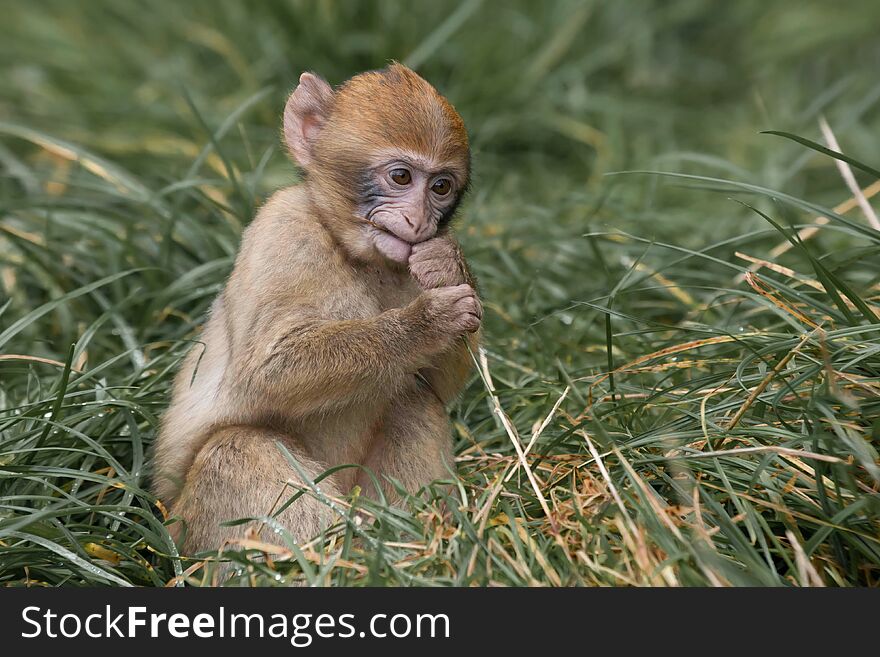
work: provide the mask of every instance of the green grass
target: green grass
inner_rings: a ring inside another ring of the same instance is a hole
[[[880,147],[879,3],[814,1],[713,3],[705,1],[559,2],[352,3],[327,1],[273,3],[2,2],[0,29],[0,583],[10,586],[211,583],[213,566],[177,555],[148,487],[150,450],[175,371],[231,267],[241,230],[266,195],[297,176],[278,146],[279,115],[300,70],[316,69],[334,83],[394,58],[413,65],[449,96],[465,118],[473,139],[476,180],[457,227],[485,297],[485,363],[453,410],[460,480],[451,489],[397,511],[356,499],[333,501],[345,516],[329,534],[263,561],[258,551],[225,554],[240,563],[238,584],[547,585],[876,585],[880,578],[880,236],[854,201],[832,210],[851,197],[833,158],[806,143],[760,131],[779,130],[824,145],[818,118],[826,116],[860,186],[876,194]],[[796,237],[819,216],[828,219],[814,234]],[[354,508],[377,517],[375,523],[355,523]]]

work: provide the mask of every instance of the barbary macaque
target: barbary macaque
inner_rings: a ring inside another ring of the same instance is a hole
[[[304,183],[274,193],[245,231],[232,274],[212,308],[202,335],[176,378],[171,405],[163,419],[154,455],[154,493],[185,523],[180,546],[187,555],[215,549],[248,533],[250,525],[220,526],[226,520],[274,515],[296,541],[307,541],[335,521],[333,510],[308,492],[277,514],[278,509],[300,488],[334,466],[353,463],[363,467],[343,468],[319,482],[322,492],[332,498],[344,497],[356,484],[368,495],[379,495],[364,468],[375,473],[387,498],[398,503],[392,479],[412,493],[452,472],[451,430],[446,407],[464,387],[472,362],[467,346],[476,349],[483,311],[473,280],[449,224],[469,183],[470,153],[464,123],[452,105],[414,71],[395,63],[382,70],[359,74],[335,89],[315,74],[303,73],[284,110],[283,138],[293,159],[305,171]],[[250,524],[265,542],[283,542],[260,523]],[[283,444],[300,466],[294,469],[277,444]]]

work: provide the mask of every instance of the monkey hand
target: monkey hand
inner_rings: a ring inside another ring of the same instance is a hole
[[[473,288],[465,283],[456,286],[439,287],[428,290],[421,295],[424,302],[426,318],[434,330],[438,332],[442,337],[453,337],[467,333],[476,332],[480,327],[483,311],[482,306]]]
[[[457,243],[451,237],[444,236],[433,238],[413,245],[409,259],[410,273],[424,290],[459,285],[467,281],[462,263],[462,257]]]

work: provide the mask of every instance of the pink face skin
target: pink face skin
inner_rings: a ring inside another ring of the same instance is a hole
[[[413,245],[432,238],[441,226],[448,220],[460,194],[460,189],[453,174],[440,168],[434,169],[425,162],[412,157],[396,157],[379,165],[370,172],[368,181],[364,184],[363,199],[360,208],[362,218],[369,224],[367,228],[370,239],[375,247],[385,258],[399,264],[407,264]]]

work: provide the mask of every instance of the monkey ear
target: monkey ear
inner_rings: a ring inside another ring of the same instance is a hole
[[[312,152],[316,139],[328,116],[333,97],[333,91],[330,85],[321,77],[306,71],[300,77],[299,83],[290,96],[285,106],[283,122],[284,139],[291,154],[298,164],[304,167],[308,166],[312,160]]]

